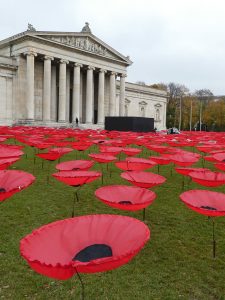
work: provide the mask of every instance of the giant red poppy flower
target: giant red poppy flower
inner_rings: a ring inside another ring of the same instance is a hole
[[[49,161],[53,161],[59,159],[63,154],[55,152],[50,152],[46,153],[39,153],[35,155],[41,158]]]
[[[209,217],[214,217],[223,216],[225,215],[225,194],[217,192],[202,190],[190,190],[185,192],[180,195],[180,199],[191,209],[201,214],[205,215]],[[216,243],[215,236],[214,219],[212,218],[212,225],[213,223],[212,234],[213,256],[215,259],[216,253]]]
[[[124,147],[122,151],[123,153],[129,156],[133,156],[139,154],[142,150],[143,149],[131,148],[132,147],[128,148]]]
[[[63,147],[61,148],[53,148],[49,150],[49,153],[58,153],[62,155],[66,154],[73,151],[71,148]]]
[[[89,158],[90,157],[95,161],[101,163],[108,163],[113,161],[117,159],[115,156],[103,153],[91,153],[93,154],[89,154]]]
[[[215,163],[214,166],[218,169],[224,171],[225,171],[225,162],[220,162],[222,163]]]
[[[189,175],[192,179],[193,181],[198,183],[204,186],[212,187],[216,187],[225,184],[225,174],[223,173],[208,171],[204,171],[202,172],[190,172]]]
[[[150,188],[154,186],[159,185],[165,182],[166,180],[166,178],[160,175],[153,173],[149,172],[137,171],[131,171],[127,172],[123,172],[121,175],[122,178],[127,180],[131,183],[137,186],[145,188]]]
[[[20,243],[20,250],[21,254],[28,263],[36,272],[52,278],[64,280],[70,278],[76,273],[92,273],[105,271],[114,269],[130,261],[143,247],[150,237],[150,230],[144,223],[134,218],[116,215],[88,215],[54,222],[43,226],[35,230],[30,234],[23,238]]]
[[[190,153],[191,154],[182,153],[178,154],[178,153],[175,155],[166,156],[171,159],[169,160],[177,165],[182,166],[189,166],[197,162],[199,159],[200,158],[195,155]]]
[[[16,149],[12,147],[10,147],[10,145],[5,145],[0,147],[0,158],[5,158],[18,157],[24,154],[22,150]]]
[[[221,152],[223,153],[217,153],[213,155],[213,158],[216,160],[214,161],[221,162],[225,162],[225,152]]]
[[[122,161],[115,162],[115,165],[119,168],[126,171],[140,171],[145,170],[151,168],[156,165],[157,165],[157,163],[148,159],[140,158],[126,158],[126,160]]]
[[[8,198],[14,194],[24,189],[34,182],[35,178],[32,174],[23,171],[15,170],[1,170],[0,173],[0,202]]]
[[[190,190],[185,192],[180,195],[180,199],[190,208],[195,211],[201,214],[209,216],[224,216],[225,214],[225,194],[218,192],[211,191],[207,190]]]
[[[6,168],[20,159],[20,157],[13,157],[9,158],[5,158],[1,159],[0,157],[0,170],[2,170],[6,169]]]
[[[115,156],[116,155],[120,153],[122,153],[120,152],[124,149],[122,147],[118,147],[106,146],[100,146],[100,152],[103,153],[104,153]]]
[[[56,169],[60,171],[74,171],[81,170],[86,171],[92,167],[94,163],[95,162],[88,160],[75,160],[73,161],[68,161],[60,163],[56,165]]]
[[[95,191],[95,196],[106,204],[112,207],[124,210],[134,211],[139,210],[145,208],[153,202],[156,197],[155,193],[149,190],[143,188],[131,186],[121,185],[114,185],[110,186],[105,186],[100,188]]]
[[[191,172],[201,172],[210,171],[209,169],[205,168],[199,168],[183,167],[178,167],[174,169],[178,172],[176,173],[178,173],[182,175],[188,176]]]
[[[101,176],[101,173],[96,171],[62,171],[64,172],[59,172],[51,175],[53,176],[58,180],[68,185],[73,186],[80,186],[84,184],[89,183],[97,179]]]
[[[162,165],[166,165],[170,163],[171,161],[172,160],[168,157],[160,156],[150,156],[149,159],[151,159],[151,160],[156,162],[157,164]]]

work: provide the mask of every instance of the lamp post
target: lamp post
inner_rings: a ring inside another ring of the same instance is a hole
[[[180,106],[179,119],[179,132],[181,130],[181,126],[182,116],[182,96],[180,96]]]
[[[189,120],[190,128],[190,132],[192,129],[192,99],[191,97],[190,110],[190,122]]]
[[[202,121],[202,99],[200,99],[200,111],[199,122],[200,122],[199,126],[199,130],[201,131]]]

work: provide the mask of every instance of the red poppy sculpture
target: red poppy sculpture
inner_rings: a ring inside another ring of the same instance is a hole
[[[75,200],[76,198],[77,202],[79,201],[78,192],[83,185],[91,182],[97,179],[103,175],[99,172],[95,171],[84,171],[80,170],[82,171],[62,171],[51,175],[54,177],[58,180],[70,186],[77,187],[77,190],[75,190],[74,195],[72,210],[72,217],[74,216],[75,206]]]
[[[209,217],[214,217],[223,216],[225,215],[225,194],[218,192],[211,191],[205,190],[190,190],[181,194],[180,197],[181,201],[183,201],[187,207],[201,214],[205,215]],[[213,231],[212,235],[213,241],[213,256],[215,259],[216,253],[216,245],[215,236],[214,223],[214,219],[212,218],[213,222]]]
[[[122,178],[139,187],[146,188],[151,188],[151,187],[159,185],[165,182],[166,180],[166,178],[160,175],[154,173],[141,171],[131,171],[129,172],[123,172],[121,175]]]
[[[56,169],[60,171],[76,171],[81,170],[86,171],[90,169],[93,166],[94,162],[89,160],[75,160],[73,161],[68,161],[60,163],[56,165]]]
[[[51,175],[54,177],[58,180],[68,185],[77,187],[91,182],[97,179],[101,176],[101,173],[96,171],[66,171],[62,172],[59,172]]]
[[[23,151],[14,148],[9,145],[5,146],[7,145],[1,145],[0,150],[0,158],[6,158],[19,157],[23,155],[24,154]]]
[[[0,157],[0,170],[2,170],[6,169],[11,165],[20,159],[20,157],[10,157],[12,158],[7,158],[1,159]]]
[[[145,220],[145,208],[153,202],[156,197],[155,193],[149,190],[142,188],[134,186],[118,185],[114,185],[110,186],[105,186],[100,188],[95,191],[95,196],[100,200],[111,207],[116,208],[123,210],[134,211],[138,210],[143,209],[143,220]]]
[[[189,175],[192,179],[192,181],[193,181],[200,184],[204,186],[211,187],[215,187],[220,186],[225,184],[225,175],[224,173],[208,171],[203,171],[201,172],[190,172]]]
[[[143,150],[141,149],[128,147],[130,148],[127,147],[124,147],[122,151],[122,152],[128,156],[134,156],[138,154]]]
[[[19,192],[24,189],[30,185],[34,182],[35,178],[32,174],[23,171],[13,170],[1,170],[0,173],[0,202],[5,200],[13,195],[18,192]]]
[[[89,154],[89,158],[90,157],[95,161],[101,163],[108,163],[113,161],[117,159],[115,156],[103,153],[91,153],[93,154]]]
[[[129,262],[144,246],[150,237],[150,230],[144,223],[136,219],[130,217],[115,215],[89,215],[57,221],[43,226],[35,230],[30,234],[23,238],[20,243],[20,252],[22,256],[28,263],[32,269],[41,274],[56,279],[65,280],[70,278],[76,273],[91,273],[107,271],[114,269]]]
[[[115,162],[115,165],[120,169],[127,171],[142,171],[153,167],[158,164],[157,163],[149,159],[140,158],[136,158],[132,157],[134,158],[126,158],[126,160],[122,161]]]

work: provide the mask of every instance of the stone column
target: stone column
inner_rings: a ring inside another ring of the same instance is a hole
[[[120,77],[120,97],[119,102],[120,100],[119,105],[119,116],[124,116],[125,111],[124,107],[125,109],[125,77],[128,75],[124,74],[121,74]]]
[[[93,71],[95,68],[91,66],[88,66],[87,73],[86,91],[86,123],[88,124],[92,124],[93,122]]]
[[[79,124],[81,120],[80,117],[80,68],[84,65],[77,63],[75,63],[74,65],[74,69],[73,86],[73,91],[72,116],[72,122],[74,123],[76,122],[76,118],[78,118]]]
[[[105,76],[106,70],[102,69],[100,69],[99,74],[98,95],[98,118],[97,123],[100,124],[104,124],[104,101],[105,83]]]
[[[53,57],[47,56],[45,56],[44,59],[44,82],[43,91],[43,121],[48,122],[51,120],[51,62],[53,59]]]
[[[66,64],[70,63],[69,62],[65,60],[60,60],[59,77],[59,98],[58,117],[58,122],[64,123],[66,120]]]
[[[56,76],[56,65],[52,65],[51,72],[51,121],[57,122],[57,93]]]
[[[29,121],[33,121],[34,119],[34,57],[38,55],[37,54],[31,51],[27,52],[25,54],[27,58],[27,71],[26,69],[27,74],[26,91],[26,119]]]
[[[116,84],[115,77],[116,79],[116,74],[115,72],[111,72],[110,77],[110,88],[109,105],[109,114],[110,116],[114,116],[115,114],[115,109],[116,93]]]

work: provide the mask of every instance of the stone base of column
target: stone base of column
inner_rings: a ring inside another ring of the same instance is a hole
[[[36,121],[33,119],[20,119],[19,120],[18,119],[16,123],[18,124],[25,125],[31,125]]]

